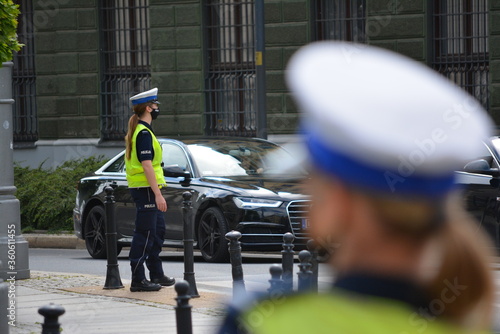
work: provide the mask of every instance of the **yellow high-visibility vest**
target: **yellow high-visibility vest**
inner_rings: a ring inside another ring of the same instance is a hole
[[[161,164],[162,162],[162,148],[156,137],[152,131],[144,125],[139,123],[136,128],[132,138],[132,144],[131,159],[125,159],[126,169],[126,176],[129,188],[148,187],[150,186],[148,182],[141,163],[138,159],[136,145],[136,139],[139,132],[145,129],[149,131],[152,137],[152,141],[154,153],[155,153],[152,162],[153,167],[158,185],[164,185],[165,181]]]
[[[467,331],[447,322],[440,320],[435,317],[426,318],[402,302],[375,297],[345,295],[344,293],[316,294],[310,293],[306,294],[286,295],[276,295],[271,298],[259,301],[238,316],[239,327],[252,334],[300,333],[329,334],[333,333],[354,334],[443,334],[488,333]]]

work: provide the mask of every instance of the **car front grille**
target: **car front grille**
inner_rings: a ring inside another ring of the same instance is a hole
[[[289,218],[292,230],[295,236],[295,238],[299,239],[304,238],[308,238],[307,230],[308,224],[308,216],[307,216],[310,206],[310,201],[304,200],[294,201],[290,202],[287,208],[287,211]]]

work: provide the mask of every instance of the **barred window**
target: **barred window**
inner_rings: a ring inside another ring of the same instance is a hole
[[[129,97],[150,88],[151,84],[151,73],[149,55],[149,33],[148,0],[102,0],[98,2],[100,7],[101,55],[101,130],[102,140],[122,140],[127,130],[128,120],[131,115],[131,108]]]
[[[13,94],[15,102],[13,106],[13,136],[14,142],[18,145],[32,144],[38,140],[38,126],[36,96],[35,46],[34,41],[33,8],[33,2],[29,0],[17,0],[16,4],[20,5],[21,14],[18,20],[18,39],[24,46],[18,53],[14,54],[13,61],[14,62],[12,83]]]
[[[211,135],[256,136],[256,77],[254,23],[254,1],[220,0],[206,0],[205,5],[205,23],[207,35],[205,49],[208,69],[205,78],[206,114],[205,133]]]
[[[439,0],[434,2],[432,17],[432,24],[433,30],[431,66],[436,70],[444,75],[478,99],[485,108],[489,106],[488,95],[489,57],[488,40],[488,0]]]
[[[366,36],[365,32],[366,22],[366,0],[312,0],[313,8],[312,12],[314,16],[313,40],[339,40],[357,42],[361,43],[366,42]]]

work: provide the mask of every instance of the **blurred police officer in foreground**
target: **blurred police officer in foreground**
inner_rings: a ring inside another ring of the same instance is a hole
[[[320,243],[327,241],[341,244],[330,261],[337,275],[331,292],[318,294],[306,293],[270,298],[232,307],[219,333],[463,333],[489,331],[493,300],[493,285],[488,263],[487,241],[476,229],[463,209],[454,184],[454,172],[481,150],[482,140],[491,134],[492,125],[486,113],[476,101],[446,79],[425,66],[392,52],[368,46],[336,42],[320,42],[304,47],[293,56],[287,69],[287,82],[303,113],[302,127],[308,149],[311,178],[308,187],[312,198],[310,236]]]
[[[129,255],[132,273],[131,291],[158,291],[163,286],[169,286],[175,284],[175,279],[164,275],[160,254],[164,240],[165,228],[165,222],[163,212],[167,211],[167,204],[160,190],[165,184],[162,166],[162,148],[155,135],[151,126],[152,121],[158,117],[159,113],[157,95],[159,90],[155,88],[136,95],[130,98],[133,105],[133,115],[129,118],[128,131],[126,137],[126,173],[129,189],[136,205],[136,214],[135,227]],[[144,263],[146,263],[151,281],[146,279]]]

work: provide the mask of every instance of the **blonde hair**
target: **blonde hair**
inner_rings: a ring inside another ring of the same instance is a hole
[[[146,110],[146,106],[150,106],[153,104],[150,102],[140,104],[136,105],[133,108],[134,113],[129,119],[128,125],[128,129],[127,133],[125,137],[126,151],[126,159],[129,160],[131,159],[132,145],[132,138],[138,124],[139,118],[143,115]]]
[[[477,227],[477,223],[466,213],[458,196],[454,194],[444,201],[436,203],[429,200],[413,200],[376,197],[370,197],[376,214],[389,232],[397,234],[418,242],[436,245],[439,250],[440,260],[432,277],[425,285],[428,300],[441,305],[438,314],[432,314],[462,326],[474,329],[487,329],[491,324],[494,290],[494,285],[490,268],[491,254],[492,245],[487,236]],[[451,294],[452,298],[442,299]]]

